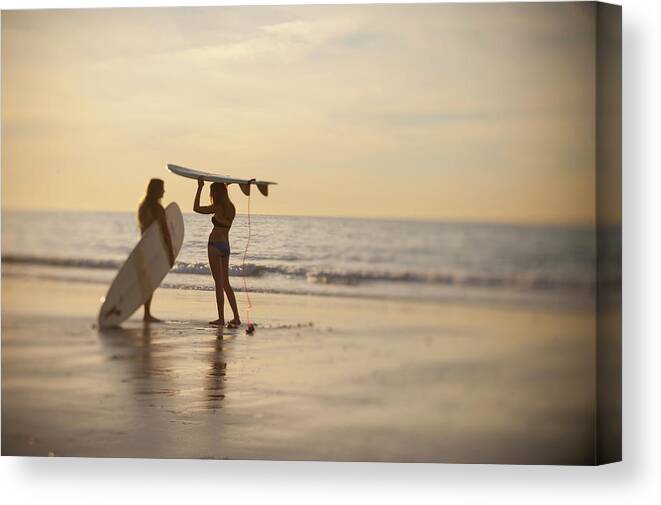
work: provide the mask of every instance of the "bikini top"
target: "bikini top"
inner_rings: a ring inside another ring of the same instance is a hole
[[[216,216],[212,216],[212,222],[214,226],[214,227],[225,228],[229,229],[231,225],[226,225],[219,222],[215,217]]]

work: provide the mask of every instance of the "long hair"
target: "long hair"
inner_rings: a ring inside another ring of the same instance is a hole
[[[152,209],[160,204],[161,193],[164,188],[164,183],[163,179],[153,178],[148,183],[145,194],[139,205],[138,214],[138,219],[141,229],[144,230],[156,218],[152,210]]]
[[[234,206],[229,197],[226,183],[215,182],[210,185],[210,198],[213,205],[220,205],[224,212],[224,213],[228,218],[233,219],[236,211]]]
[[[151,178],[147,186],[145,194],[142,200],[141,204],[147,203],[152,205],[156,203],[160,200],[160,194],[164,187],[164,180],[157,178]]]

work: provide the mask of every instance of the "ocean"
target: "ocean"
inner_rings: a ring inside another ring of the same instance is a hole
[[[248,236],[247,215],[237,215],[231,231],[230,281],[236,291],[268,292],[307,295],[349,296],[491,303],[520,303],[592,306],[595,292],[595,233],[593,228],[339,218],[252,215],[251,220],[251,238],[244,265],[243,258]],[[117,270],[140,238],[135,213],[12,211],[2,211],[2,275],[45,278],[71,282],[110,284]],[[208,215],[185,214],[185,240],[175,266],[162,283],[165,289],[214,290],[207,259],[207,240],[211,225]],[[612,275],[618,275],[619,253],[611,255]]]

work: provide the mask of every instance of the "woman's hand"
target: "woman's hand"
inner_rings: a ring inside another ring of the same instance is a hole
[[[203,188],[204,184],[204,180],[202,176],[201,176],[197,178],[198,185],[198,189],[199,189]]]

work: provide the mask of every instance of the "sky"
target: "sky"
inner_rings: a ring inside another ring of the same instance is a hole
[[[289,6],[6,11],[2,15],[2,209],[134,210],[151,176],[165,179],[165,203],[175,200],[186,210],[192,205],[196,182],[166,172],[166,162],[243,178],[255,177],[278,182],[267,199],[256,193],[250,204],[254,213],[564,224],[588,224],[594,222],[595,110],[595,32],[594,3],[526,4],[496,4]],[[240,213],[246,211],[247,200],[235,186],[229,191]]]

